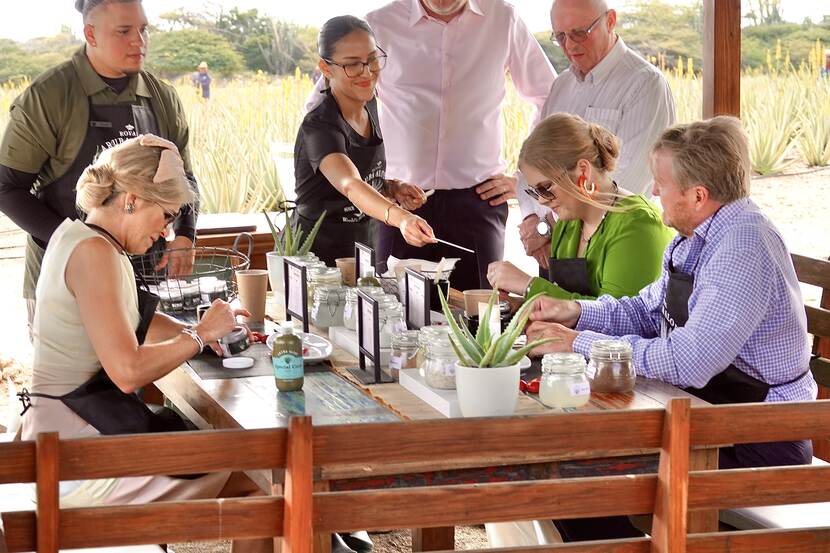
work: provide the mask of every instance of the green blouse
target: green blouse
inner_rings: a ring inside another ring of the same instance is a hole
[[[645,286],[655,281],[660,275],[664,250],[673,237],[674,232],[664,225],[657,207],[640,194],[621,199],[617,205],[627,211],[608,213],[590,240],[585,254],[592,295],[588,296],[571,292],[542,278],[534,278],[528,291],[528,296],[541,292],[560,299],[592,299],[607,294],[615,297],[634,296]],[[582,220],[563,221],[559,220],[554,227],[551,240],[551,257],[558,259],[576,258],[582,231]]]

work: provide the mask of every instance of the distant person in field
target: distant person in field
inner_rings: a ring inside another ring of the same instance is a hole
[[[203,99],[207,101],[210,97],[210,88],[212,79],[208,71],[208,64],[203,60],[197,67],[198,71],[195,77],[195,81]]]

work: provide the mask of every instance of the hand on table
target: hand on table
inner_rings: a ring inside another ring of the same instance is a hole
[[[576,301],[559,299],[546,296],[541,296],[536,302],[530,316],[530,320],[536,322],[553,322],[560,323],[566,327],[573,328],[578,321],[581,314],[581,306]]]
[[[487,272],[487,277],[488,281],[493,288],[502,291],[523,295],[532,278],[516,267],[511,263],[507,261],[498,261],[489,264]]]
[[[526,332],[528,343],[538,339],[551,338],[555,338],[555,340],[538,346],[531,351],[531,356],[541,356],[547,353],[564,352],[572,352],[574,340],[578,336],[579,332],[566,327],[558,323],[541,322],[537,321],[532,323],[526,328]]]
[[[242,316],[249,317],[250,313],[244,309],[235,309],[231,307],[229,303],[220,299],[215,299],[211,306],[203,315],[200,321],[194,328],[205,344],[210,346],[212,350],[220,356],[222,355],[221,350],[218,344],[218,340],[232,331],[235,327],[240,326],[236,320],[236,316]],[[251,337],[251,331],[248,329],[249,341]]]

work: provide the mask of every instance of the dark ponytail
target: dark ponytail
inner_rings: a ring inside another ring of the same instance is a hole
[[[325,22],[319,33],[317,43],[319,56],[324,59],[331,59],[337,44],[344,37],[357,30],[364,31],[374,39],[374,34],[371,28],[367,22],[354,16],[348,15],[333,17]]]

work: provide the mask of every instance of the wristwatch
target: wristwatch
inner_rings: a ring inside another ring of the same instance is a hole
[[[546,238],[550,238],[551,234],[551,226],[545,219],[541,219],[536,225],[536,229],[537,233]]]

